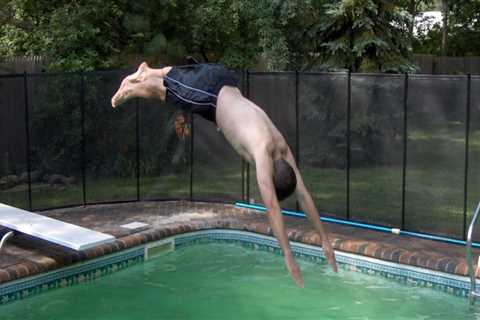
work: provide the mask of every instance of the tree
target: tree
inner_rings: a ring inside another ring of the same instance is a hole
[[[446,56],[447,54],[447,49],[448,29],[448,25],[449,7],[448,0],[442,0],[442,39],[441,52],[442,56]]]
[[[212,0],[139,0],[134,2],[125,0],[58,0],[53,7],[48,0],[4,0],[5,5],[0,13],[0,17],[8,16],[0,27],[0,54],[7,55],[31,54],[48,56],[52,62],[49,69],[64,70],[85,70],[118,68],[129,64],[129,56],[141,55],[154,64],[167,63],[182,63],[185,55],[192,54],[205,61],[220,62],[235,68],[250,68],[259,64],[268,70],[310,70],[320,64],[337,69],[349,69],[353,71],[408,71],[413,69],[409,63],[409,39],[405,36],[410,16],[398,6],[382,0]]]
[[[422,10],[425,10],[429,8],[434,2],[434,0],[398,0],[397,4],[406,10],[410,14],[412,18],[410,22],[409,31],[409,33],[413,39],[414,35],[414,31],[416,24],[415,18],[419,16],[420,13],[421,15]]]
[[[117,1],[86,0],[82,1],[57,1],[54,7],[48,1],[14,0],[7,3],[10,13],[10,22],[0,26],[0,55],[40,55],[49,57],[51,61],[51,68],[62,70],[83,70],[102,69],[112,67],[116,64],[111,60],[112,54],[118,51],[121,39],[118,28],[123,11]]]
[[[296,41],[287,35],[295,28],[302,29],[302,19],[310,10],[310,0],[269,1],[211,0],[204,1],[196,0],[191,1],[169,0],[162,1],[142,0],[131,2],[115,0],[102,1],[98,0],[58,1],[54,7],[48,1],[18,0],[6,1],[10,19],[0,27],[0,54],[5,55],[16,55],[29,54],[49,56],[52,62],[49,69],[72,70],[88,70],[118,67],[127,63],[129,54],[142,54],[155,63],[181,63],[185,54],[196,54],[205,61],[222,62],[232,67],[239,68],[253,67],[261,56],[268,69],[284,69],[289,67],[290,58],[295,49],[288,43]]]
[[[409,29],[412,17],[403,9],[395,4],[380,0],[340,0],[327,5],[326,15],[323,20],[318,23],[312,33],[317,44],[316,53],[324,69],[331,70],[340,70],[345,69],[355,72],[411,72],[416,69],[411,60],[412,51],[410,46]]]
[[[434,54],[438,55],[459,56],[469,56],[480,55],[480,46],[476,45],[480,42],[480,0],[457,0],[448,2],[448,12],[447,23],[438,24],[414,42],[414,48],[415,52]],[[445,42],[448,36],[447,45]]]
[[[480,0],[458,0],[450,3],[449,20],[449,40],[447,53],[456,56],[467,56],[480,55],[480,46],[478,45],[480,42]]]
[[[198,54],[205,60],[224,63],[232,67],[241,68],[253,67],[261,59],[268,70],[278,70],[293,69],[296,61],[294,58],[302,47],[296,45],[302,40],[291,35],[301,35],[305,28],[305,17],[310,17],[314,7],[311,0],[289,0],[285,1],[275,0],[246,1],[240,0],[212,0],[200,1],[189,1],[183,13],[185,22],[177,27],[184,31],[182,39],[189,51]]]

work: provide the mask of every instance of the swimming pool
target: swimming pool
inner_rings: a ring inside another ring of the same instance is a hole
[[[159,256],[144,263],[140,263],[124,270],[80,285],[49,291],[33,297],[1,306],[1,319],[162,319],[476,319],[480,316],[479,309],[469,310],[467,299],[429,288],[422,288],[407,280],[404,285],[390,279],[346,270],[352,268],[344,263],[339,273],[332,273],[323,260],[304,255],[299,260],[305,279],[305,289],[297,288],[284,268],[282,258],[274,247],[246,241],[231,241],[235,234],[250,237],[257,236],[236,232],[211,231],[176,237],[176,251],[162,250],[150,251],[151,255],[163,251]]]

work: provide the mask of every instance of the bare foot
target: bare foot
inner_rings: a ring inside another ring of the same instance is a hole
[[[328,262],[331,266],[334,272],[336,272],[338,271],[337,267],[336,262],[334,251],[328,239],[329,238],[322,240],[322,246],[323,250]]]
[[[304,288],[304,282],[303,278],[301,274],[301,271],[298,265],[294,259],[293,256],[289,255],[290,256],[285,256],[285,262],[287,269],[296,283],[300,288]]]

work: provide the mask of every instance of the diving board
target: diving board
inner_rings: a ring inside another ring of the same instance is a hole
[[[87,249],[106,243],[112,242],[116,239],[114,236],[95,231],[75,225],[17,208],[0,203],[0,226],[23,233],[66,247],[79,251]]]

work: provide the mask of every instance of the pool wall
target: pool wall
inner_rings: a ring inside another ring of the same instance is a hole
[[[119,252],[83,262],[53,271],[5,283],[0,285],[0,305],[25,298],[49,290],[92,281],[104,276],[157,256],[163,253],[186,246],[214,241],[218,242],[235,243],[256,250],[261,250],[281,254],[277,241],[272,237],[241,231],[216,229],[192,232],[168,237],[156,242],[152,242]],[[468,278],[461,276],[409,266],[344,252],[336,251],[337,262],[341,270],[361,272],[370,275],[383,277],[407,285],[431,288],[467,298],[470,285]],[[296,242],[291,242],[292,250],[297,257],[319,263],[326,263],[322,248]]]
[[[53,271],[13,281],[0,285],[0,304],[3,304],[24,298],[53,289],[66,287],[81,283],[92,281],[101,277],[144,261],[144,247],[138,247],[113,254],[73,265]]]

